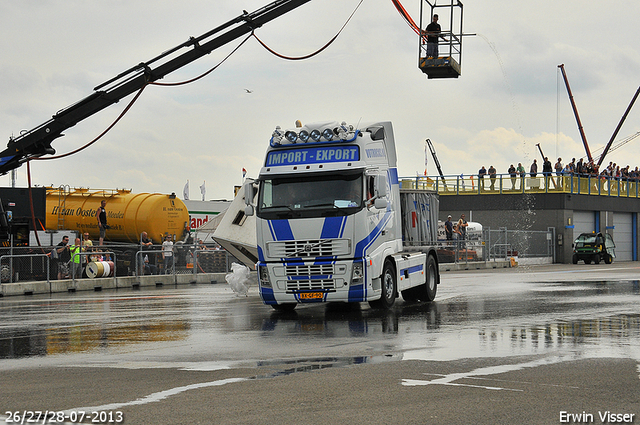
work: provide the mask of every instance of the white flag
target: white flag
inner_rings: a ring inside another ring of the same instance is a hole
[[[202,201],[205,201],[205,196],[206,192],[205,183],[207,182],[203,181],[203,183],[200,187],[200,189],[202,196]]]
[[[427,169],[428,161],[427,148],[427,144],[425,141],[424,158],[425,162],[425,166],[424,175],[427,176]]]
[[[189,181],[188,179],[184,187],[183,192],[183,199],[185,200],[189,200]]]

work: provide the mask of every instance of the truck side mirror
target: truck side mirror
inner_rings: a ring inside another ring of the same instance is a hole
[[[252,205],[246,205],[244,209],[244,212],[245,216],[253,216],[254,214],[254,206]]]
[[[386,177],[382,175],[376,175],[375,178],[375,184],[376,196],[379,198],[383,198],[387,196],[387,188]]]
[[[376,209],[386,209],[388,204],[387,199],[381,198],[376,198],[374,202],[374,205]]]
[[[254,196],[253,183],[251,182],[246,182],[244,185],[243,189],[244,193],[244,201],[245,205],[250,206],[252,205],[252,203]]]

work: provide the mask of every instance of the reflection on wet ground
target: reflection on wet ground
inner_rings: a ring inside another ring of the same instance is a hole
[[[1,307],[3,322],[0,326],[0,358],[10,358],[62,354],[105,350],[113,347],[141,342],[173,341],[185,338],[190,326],[188,319],[184,318],[176,320],[165,318],[162,312],[166,310],[176,311],[182,317],[181,310],[188,309],[188,302],[174,297],[160,296],[127,296],[118,298],[108,297],[103,299],[71,298],[50,300],[42,299],[30,299],[26,302],[3,300]]]
[[[335,365],[402,359],[450,360],[459,358],[527,355],[561,351],[587,350],[596,355],[640,357],[640,313],[638,305],[639,280],[614,281],[529,283],[525,289],[504,294],[498,290],[450,292],[442,285],[438,301],[428,304],[410,304],[399,301],[391,311],[375,311],[365,305],[348,305],[338,304],[302,306],[290,313],[278,313],[261,304],[256,297],[236,298],[216,285],[144,293],[108,294],[66,294],[53,297],[4,299],[0,301],[0,359],[5,359],[85,353],[112,354],[131,352],[141,348],[164,347],[171,342],[175,355],[187,350],[191,356],[212,356],[220,360],[230,359],[224,349],[245,353],[240,357],[257,359],[259,366],[290,361],[292,372]],[[353,350],[363,351],[361,355],[324,356],[318,353],[341,352],[343,346],[358,344]],[[300,365],[294,360],[282,360],[293,357],[305,358]]]

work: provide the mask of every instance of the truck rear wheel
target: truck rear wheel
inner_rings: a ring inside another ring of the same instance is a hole
[[[434,300],[436,296],[437,290],[438,281],[439,273],[437,265],[435,260],[433,256],[429,255],[427,258],[427,270],[426,281],[423,287],[421,298],[421,300],[429,302]]]
[[[369,302],[370,306],[377,309],[388,309],[392,307],[395,301],[397,288],[395,269],[391,261],[387,260],[384,265],[383,271],[381,277],[381,289],[382,291],[381,298],[377,300]]]

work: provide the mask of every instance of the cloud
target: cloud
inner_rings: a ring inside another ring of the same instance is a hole
[[[594,150],[607,142],[638,85],[639,55],[635,31],[640,4],[612,4],[607,7],[577,0],[517,3],[489,0],[480,5],[465,5],[464,32],[482,34],[485,38],[469,36],[464,39],[462,77],[454,80],[429,80],[417,67],[418,40],[389,1],[364,2],[338,39],[321,54],[308,60],[290,62],[274,57],[251,38],[215,72],[193,84],[177,87],[148,87],[131,110],[112,131],[84,152],[61,160],[33,162],[33,183],[103,188],[130,187],[136,192],[181,193],[185,181],[207,181],[207,195],[213,198],[231,198],[234,185],[241,184],[243,166],[252,178],[258,175],[271,132],[278,125],[290,127],[297,118],[307,122],[334,120],[355,123],[391,119],[395,130],[401,176],[424,172],[424,139],[432,139],[445,174],[475,173],[482,163],[504,171],[512,163],[538,158],[537,142],[548,156],[579,157],[585,154],[564,86],[558,75],[557,65],[564,62],[588,138]],[[0,66],[0,122],[6,138],[42,124],[57,111],[91,94],[94,87],[131,67],[242,14],[242,8],[252,12],[268,3],[262,0],[222,1],[184,0],[179,9],[169,0],[157,0],[152,8],[137,2],[97,0],[91,3],[73,0],[62,9],[55,1],[5,2],[0,5],[4,23],[0,30],[0,49],[6,53]],[[317,50],[335,35],[360,0],[329,0],[310,2],[256,30],[256,34],[278,52],[296,57]],[[96,137],[118,116],[132,96],[69,129],[53,145],[61,153],[75,149]],[[165,78],[166,82],[189,79],[217,65],[241,40],[236,40]],[[636,162],[640,144],[637,139],[611,153],[611,160]],[[640,112],[636,104],[620,133],[619,139],[640,130]],[[411,14],[419,21],[419,5],[404,2]],[[26,185],[25,166],[18,170],[18,185]],[[4,176],[0,184],[10,185],[10,177]],[[595,30],[606,27],[606,38]]]

